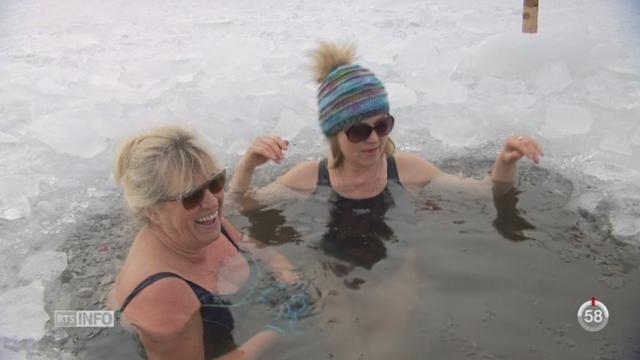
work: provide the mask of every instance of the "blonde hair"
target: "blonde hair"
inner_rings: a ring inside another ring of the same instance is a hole
[[[140,220],[146,221],[147,210],[161,201],[164,197],[190,191],[199,185],[199,181],[212,175],[218,169],[216,159],[199,140],[195,132],[179,126],[162,126],[137,135],[129,139],[122,144],[116,157],[115,180],[123,186],[127,203],[133,214]]]
[[[339,142],[337,138],[337,134],[329,138],[330,144],[330,151],[331,157],[329,166],[332,168],[338,168],[343,164],[344,160],[344,155],[340,148]],[[396,148],[395,144],[392,139],[388,137],[385,144],[383,153],[388,157],[394,153]]]

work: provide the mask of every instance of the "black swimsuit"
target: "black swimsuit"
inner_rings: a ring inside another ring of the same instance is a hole
[[[319,165],[317,186],[315,193],[320,194],[328,191],[328,201],[330,205],[330,221],[327,226],[327,230],[321,242],[321,247],[327,254],[355,265],[370,269],[376,263],[386,257],[387,251],[383,241],[396,241],[394,232],[385,222],[385,215],[388,209],[396,205],[389,189],[390,185],[402,187],[399,177],[395,160],[393,156],[387,156],[387,184],[382,192],[373,197],[364,199],[349,199],[338,194],[331,186],[327,164],[327,159],[323,159]]]
[[[210,359],[224,354],[238,348],[231,333],[234,328],[234,320],[229,308],[243,304],[247,298],[252,287],[246,285],[239,291],[232,295],[218,295],[211,292],[197,284],[173,272],[159,272],[146,278],[128,295],[120,309],[122,313],[133,298],[145,288],[158,280],[169,277],[176,277],[182,279],[191,287],[201,304],[200,312],[203,323],[203,340],[206,359]],[[258,280],[260,270],[256,262],[249,252],[239,247],[222,226],[222,232],[236,249],[244,256],[250,266],[250,280],[254,279],[255,284]]]
[[[328,168],[328,161],[325,157],[319,164],[317,184],[319,186],[327,186],[331,187],[330,178]],[[396,183],[402,186],[400,181],[396,162],[394,156],[387,156],[387,183],[391,182]],[[388,186],[386,186],[383,192],[371,198],[358,200],[356,199],[349,199],[341,196],[333,191],[337,196],[346,199],[353,201],[371,201],[376,198],[381,196],[384,192],[388,192]]]

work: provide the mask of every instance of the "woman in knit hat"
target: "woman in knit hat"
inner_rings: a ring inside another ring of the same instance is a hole
[[[315,192],[319,185],[327,185],[340,197],[348,199],[369,199],[384,193],[388,183],[396,183],[411,190],[418,190],[438,178],[450,183],[466,184],[477,182],[470,179],[463,179],[444,173],[429,161],[410,153],[395,151],[395,145],[389,136],[393,128],[395,120],[390,111],[387,93],[383,84],[369,69],[354,63],[355,52],[353,46],[342,46],[323,42],[314,54],[314,74],[319,86],[317,95],[320,127],[330,143],[329,157],[319,161],[313,160],[300,163],[280,177],[273,183],[257,191],[250,191],[251,178],[256,167],[270,160],[279,163],[284,157],[284,153],[288,148],[288,141],[277,136],[263,136],[256,139],[239,162],[230,186],[231,192],[242,195],[244,199],[253,198],[259,201],[276,196],[285,188],[309,195]],[[513,183],[516,172],[516,162],[525,156],[537,164],[544,153],[538,143],[528,136],[513,136],[508,138],[494,165],[491,177],[494,183]]]

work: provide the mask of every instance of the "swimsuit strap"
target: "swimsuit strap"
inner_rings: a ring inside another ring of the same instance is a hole
[[[326,157],[320,161],[318,171],[318,176],[317,185],[331,186],[328,168],[328,161]],[[393,181],[400,182],[396,161],[393,155],[389,155],[387,158],[387,181]]]
[[[320,186],[331,186],[328,168],[328,162],[327,158],[325,158],[320,161],[318,171],[318,176],[317,185]]]
[[[389,180],[400,182],[396,161],[394,157],[395,156],[389,155],[391,156],[387,156],[387,181],[391,181]]]
[[[155,282],[161,279],[169,277],[176,277],[181,279],[187,282],[190,286],[194,283],[184,278],[178,274],[171,272],[159,272],[149,276],[145,279],[128,295],[119,311],[123,312],[128,305],[133,299],[137,295],[145,288]]]
[[[223,226],[221,226],[221,231],[230,242],[239,252],[243,252],[243,251],[232,238]]]
[[[161,279],[169,277],[176,277],[181,279],[188,283],[199,299],[201,300],[204,295],[210,292],[197,284],[185,278],[178,274],[171,272],[158,272],[146,278],[128,295],[119,311],[123,312],[128,305],[133,299],[136,296],[146,287]],[[229,234],[223,226],[221,226],[221,231],[231,243],[239,252],[244,254],[246,252],[242,249],[234,242]]]

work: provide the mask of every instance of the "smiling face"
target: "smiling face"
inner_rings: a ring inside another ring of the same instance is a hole
[[[190,209],[186,209],[180,200],[173,201],[169,201],[158,204],[154,211],[155,215],[151,217],[153,224],[157,226],[168,236],[175,242],[180,242],[184,247],[196,249],[210,244],[220,237],[221,231],[221,223],[220,219],[224,201],[224,191],[221,190],[216,193],[212,193],[207,186],[200,203],[196,206]],[[200,180],[198,183],[203,184],[208,180],[203,176],[197,176],[193,178]]]
[[[388,135],[382,136],[378,136],[376,131],[371,131],[371,133],[364,141],[355,143],[348,139],[345,131],[340,131],[336,136],[337,144],[345,162],[361,167],[367,167],[376,164],[380,157],[384,155],[386,151],[388,139]],[[365,124],[374,127],[380,119],[386,116],[381,114],[363,120],[358,124]]]

